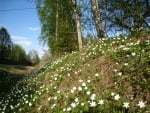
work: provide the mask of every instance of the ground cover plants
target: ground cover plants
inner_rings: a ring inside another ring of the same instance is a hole
[[[123,37],[109,38],[98,40],[98,39],[88,43],[84,48],[84,53],[80,55],[78,52],[72,52],[72,54],[67,54],[57,60],[48,62],[47,64],[38,70],[30,74],[22,80],[19,81],[13,88],[10,93],[2,97],[0,101],[0,112],[3,113],[64,113],[146,113],[150,112],[150,46],[150,36],[143,36],[139,38],[129,37],[121,36]]]
[[[4,94],[10,91],[11,88],[15,86],[17,81],[21,80],[23,78],[23,74],[19,73],[18,74],[14,73],[11,72],[6,69],[2,68],[0,68],[0,97],[3,93]]]

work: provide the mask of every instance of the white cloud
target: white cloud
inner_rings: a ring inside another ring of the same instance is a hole
[[[32,44],[32,42],[30,40],[29,41],[27,37],[20,36],[12,35],[11,37],[13,42],[22,46],[31,46]]]
[[[32,31],[35,31],[40,30],[40,27],[29,27],[28,29]]]

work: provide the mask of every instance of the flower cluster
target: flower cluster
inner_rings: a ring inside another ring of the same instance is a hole
[[[131,83],[127,80],[131,78],[135,81],[135,71],[137,64],[136,64],[139,59],[142,61],[142,66],[145,65],[147,66],[147,59],[150,58],[149,51],[150,40],[145,40],[145,44],[142,49],[140,40],[133,41],[125,37],[124,38],[108,39],[97,40],[93,43],[89,43],[85,48],[86,53],[82,56],[79,56],[77,52],[73,52],[72,54],[66,55],[61,58],[56,60],[52,62],[48,62],[45,66],[38,70],[33,72],[22,80],[17,83],[17,84],[6,97],[0,98],[0,112],[4,113],[7,112],[24,112],[29,111],[35,109],[42,112],[46,111],[53,112],[72,112],[76,113],[81,112],[109,112],[113,111],[117,112],[121,112],[132,109],[134,113],[134,111],[139,112],[147,108],[146,100],[137,98],[133,102],[127,97],[130,95],[123,95],[127,93],[123,89],[127,90],[122,84],[129,82],[127,85]],[[106,56],[109,61],[111,59],[113,63],[113,66],[107,65],[112,69],[106,77],[105,73],[109,70],[105,69],[101,72],[98,65],[93,65],[90,61],[102,56]],[[105,89],[105,87],[107,79],[111,82]],[[146,80],[138,83],[144,83],[144,87],[148,84]],[[106,81],[100,81],[101,78],[106,78],[106,80]],[[112,77],[112,81],[108,79],[110,75]],[[145,69],[145,71],[143,67],[144,72],[147,72],[148,68]],[[85,71],[84,67],[90,69]],[[138,51],[142,51],[141,55]]]

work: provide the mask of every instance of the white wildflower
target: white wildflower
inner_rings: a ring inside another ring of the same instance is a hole
[[[91,100],[95,100],[96,94],[92,94],[90,98]]]
[[[122,72],[118,72],[118,75],[121,76],[122,74]]]
[[[96,73],[95,76],[98,77],[99,75],[99,73]]]
[[[139,101],[137,106],[141,107],[139,108],[144,108],[145,107],[145,103],[143,101]]]
[[[39,95],[41,95],[41,92],[39,92]]]
[[[71,111],[71,107],[69,107],[68,106],[67,111]]]
[[[57,78],[57,77],[55,77],[54,79],[56,82]]]
[[[92,82],[90,81],[92,80],[87,80],[88,83]]]
[[[116,94],[114,97],[115,100],[119,100],[120,98],[119,94]]]
[[[49,97],[48,100],[49,102],[51,99],[51,97]]]
[[[117,69],[114,69],[114,72],[117,72]]]
[[[130,54],[133,56],[135,56],[137,54],[134,52]]]
[[[112,91],[111,96],[114,96],[116,94],[113,92]]]
[[[129,109],[129,102],[124,102],[123,105],[123,107],[127,109],[128,107]]]
[[[77,98],[75,98],[75,102],[78,102],[80,100]]]
[[[87,91],[86,94],[89,95],[92,93],[89,91]]]
[[[69,76],[67,77],[70,77],[70,73],[66,74]]]
[[[87,87],[83,88],[86,90],[89,88]]]
[[[81,103],[81,106],[84,106],[85,104],[86,103]]]
[[[40,106],[39,105],[38,110],[41,110],[42,106]]]
[[[80,83],[84,81],[82,80],[81,78],[79,81]]]
[[[55,95],[54,100],[57,100],[57,96],[56,97]]]
[[[65,113],[66,109],[66,108],[64,108],[63,110]]]
[[[11,104],[10,107],[11,109],[15,109],[14,108]]]
[[[21,107],[19,110],[20,111],[22,111]]]
[[[103,105],[104,104],[104,100],[101,99],[101,101],[100,99],[98,104]]]
[[[82,86],[85,87],[86,85],[85,81],[84,83],[83,81]]]
[[[125,66],[129,65],[127,64],[129,63],[124,63]]]
[[[82,91],[82,87],[79,86],[78,89],[80,91]]]
[[[58,94],[60,94],[60,91],[57,91]]]
[[[76,70],[75,74],[79,73],[77,72]]]
[[[52,110],[56,105],[57,104],[53,104],[51,107]]]
[[[96,107],[96,102],[93,101],[90,103],[90,107]]]
[[[30,101],[29,104],[30,108],[32,105],[32,103]]]
[[[71,93],[74,93],[74,91],[75,90],[71,89]]]
[[[73,86],[73,90],[76,90],[78,88],[74,87]]]
[[[76,106],[76,104],[75,103],[71,103],[71,105],[74,109]]]

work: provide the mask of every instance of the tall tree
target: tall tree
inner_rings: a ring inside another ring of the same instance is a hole
[[[10,49],[12,45],[12,42],[9,34],[6,28],[2,27],[0,29],[0,59],[3,60],[6,58],[8,53],[6,53],[8,49]]]
[[[91,4],[93,16],[96,28],[97,32],[98,38],[104,38],[104,32],[102,26],[100,14],[100,10],[99,12],[100,9],[98,4],[98,0],[91,0]]]
[[[131,34],[136,31],[137,32],[141,31],[142,30],[140,29],[145,30],[150,27],[149,25],[150,21],[149,16],[150,18],[150,4],[149,0],[119,0],[121,1],[115,0],[104,0],[99,2],[101,3],[99,4],[102,11],[106,10],[104,15],[104,12],[102,15],[102,20],[107,22],[107,26],[108,30],[116,29],[121,31],[125,31],[130,34]]]
[[[74,34],[75,33],[74,26],[75,21],[72,15],[72,9],[70,0],[42,0],[37,0],[37,9],[41,23],[42,29],[40,37],[41,41],[45,41],[48,45],[50,49],[52,56],[59,56],[65,53],[66,52],[71,52],[77,49],[77,40]]]
[[[78,40],[79,48],[80,53],[82,53],[83,49],[82,41],[81,30],[80,18],[80,14],[79,9],[78,9],[76,0],[72,0],[74,13],[76,21],[76,27]]]
[[[28,63],[26,53],[24,49],[19,45],[13,45],[12,49],[11,62],[13,62],[15,64],[27,64]]]

